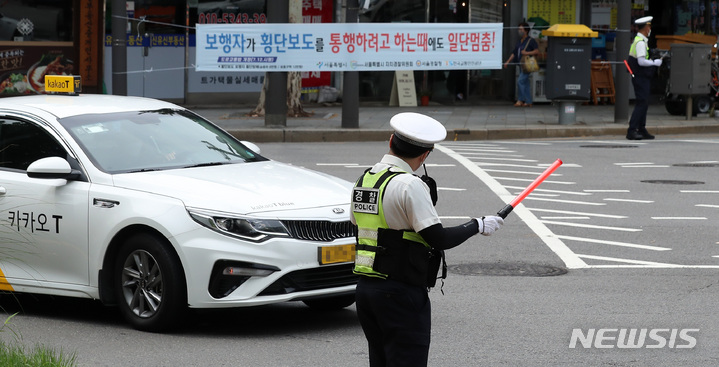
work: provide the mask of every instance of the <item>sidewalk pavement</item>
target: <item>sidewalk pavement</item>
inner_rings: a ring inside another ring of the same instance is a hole
[[[624,139],[628,125],[628,120],[621,123],[614,123],[614,105],[576,105],[576,123],[559,125],[558,120],[558,104],[536,104],[531,107],[515,107],[506,101],[478,105],[432,105],[424,107],[396,107],[361,105],[359,111],[359,128],[342,128],[342,106],[338,104],[327,106],[315,104],[303,106],[306,112],[313,113],[311,117],[287,118],[287,127],[265,127],[264,117],[246,117],[254,106],[227,107],[187,106],[192,110],[227,130],[240,139],[255,142],[331,142],[354,141],[387,141],[392,130],[388,120],[398,112],[417,112],[431,116],[444,124],[448,131],[447,140],[480,140],[611,136]],[[651,104],[647,117],[647,129],[659,138],[663,135],[674,134],[692,134],[719,133],[719,119],[704,113],[687,120],[685,116],[671,116],[661,104]],[[629,116],[634,107],[630,103]]]

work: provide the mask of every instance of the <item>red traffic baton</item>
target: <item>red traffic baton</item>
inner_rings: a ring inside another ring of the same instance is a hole
[[[629,65],[628,64],[627,60],[624,60],[624,63],[628,71],[632,77],[633,78],[634,78],[634,74],[631,69]]]
[[[563,164],[562,159],[558,159],[551,165],[539,176],[516,197],[508,204],[497,213],[497,215],[504,219],[508,215],[512,212],[515,207],[519,204],[533,191],[549,176],[560,166]]]

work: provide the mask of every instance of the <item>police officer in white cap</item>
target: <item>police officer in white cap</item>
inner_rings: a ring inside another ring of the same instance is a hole
[[[649,55],[648,38],[651,33],[651,26],[652,16],[645,16],[634,21],[638,28],[638,32],[631,46],[627,61],[634,75],[632,79],[636,97],[634,110],[630,119],[626,138],[631,140],[654,139],[654,136],[649,133],[646,128],[646,118],[648,107],[648,101],[650,93],[651,79],[656,73],[656,68],[662,65],[662,59],[651,60]]]
[[[360,275],[356,293],[356,304],[358,317],[369,345],[370,367],[387,366],[404,366],[419,367],[427,365],[430,337],[430,324],[431,316],[428,289],[436,284],[438,269],[442,268],[442,279],[447,275],[443,251],[457,246],[478,233],[488,236],[499,229],[503,222],[499,216],[487,216],[474,219],[455,227],[443,227],[434,206],[436,199],[436,186],[431,178],[425,176],[421,178],[411,174],[423,164],[436,143],[446,139],[446,129],[436,119],[417,113],[399,113],[389,121],[395,132],[390,138],[389,153],[359,178],[352,193],[352,220],[358,227],[355,273]]]

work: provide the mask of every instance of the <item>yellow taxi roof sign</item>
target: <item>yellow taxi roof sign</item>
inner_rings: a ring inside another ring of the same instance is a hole
[[[555,24],[549,28],[542,31],[542,35],[550,37],[566,37],[589,38],[594,38],[598,37],[598,32],[592,30],[585,25],[581,24]]]
[[[81,77],[78,75],[45,75],[45,91],[50,92],[73,95],[77,94],[81,92]]]

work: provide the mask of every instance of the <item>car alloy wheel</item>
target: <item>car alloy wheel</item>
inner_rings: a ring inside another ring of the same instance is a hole
[[[122,274],[122,283],[124,299],[127,304],[135,315],[144,318],[153,316],[159,308],[162,301],[163,287],[162,274],[157,262],[151,254],[143,250],[137,250],[130,254],[125,261]]]
[[[157,332],[176,326],[186,308],[187,302],[186,284],[184,274],[179,259],[168,243],[160,237],[146,233],[139,233],[129,237],[120,248],[115,267],[116,284],[115,289],[120,309],[123,315],[136,329]]]

